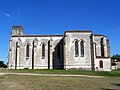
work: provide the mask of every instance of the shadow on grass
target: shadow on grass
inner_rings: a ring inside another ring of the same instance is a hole
[[[115,83],[112,85],[117,86],[119,86],[120,88],[120,83]]]
[[[101,90],[117,90],[119,89],[115,89],[107,88],[101,88]]]
[[[117,90],[119,89],[111,88],[101,88],[101,90]],[[120,87],[120,83],[113,83],[114,86],[116,86]]]

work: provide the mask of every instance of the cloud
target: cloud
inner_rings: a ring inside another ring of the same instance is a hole
[[[108,33],[106,34],[108,35],[112,35],[110,34],[116,33],[120,31],[120,27],[117,28],[112,31]]]
[[[115,32],[120,31],[120,28],[118,28],[114,30],[113,29],[112,33]]]
[[[10,17],[10,14],[9,13],[5,13],[5,16]]]

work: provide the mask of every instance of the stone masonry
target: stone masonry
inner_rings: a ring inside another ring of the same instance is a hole
[[[8,55],[8,68],[11,69],[26,69],[24,68],[33,69],[55,69],[59,68],[64,69],[74,69],[93,70],[106,71],[111,70],[110,61],[110,52],[109,41],[106,37],[106,36],[98,34],[93,35],[92,31],[86,30],[75,30],[65,31],[64,35],[27,35],[23,33],[23,27],[21,26],[13,26],[12,28],[12,32],[10,38]]]

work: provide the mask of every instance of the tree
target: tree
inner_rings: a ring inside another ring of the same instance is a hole
[[[5,63],[3,62],[5,61],[0,61],[0,68],[6,67]]]
[[[112,56],[111,59],[117,59],[115,60],[120,61],[120,55],[118,54],[116,54]]]

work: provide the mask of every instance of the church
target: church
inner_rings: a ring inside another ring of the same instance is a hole
[[[23,27],[21,26],[12,26],[12,32],[10,37],[8,55],[8,68],[11,69],[52,69],[79,70],[86,70],[105,71],[110,71],[111,69],[110,50],[109,41],[106,36],[99,34],[93,34],[92,31],[88,30],[72,30],[66,31],[65,30],[64,35],[29,35],[23,33]]]

